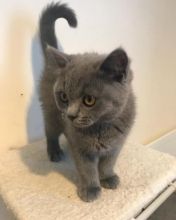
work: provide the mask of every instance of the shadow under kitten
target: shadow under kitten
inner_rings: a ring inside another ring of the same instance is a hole
[[[51,172],[55,172],[61,174],[62,176],[75,184],[77,184],[76,176],[77,174],[72,158],[70,157],[70,153],[66,143],[65,144],[64,138],[60,138],[61,145],[64,153],[64,157],[62,161],[59,162],[61,163],[52,163],[48,160],[48,156],[45,150],[46,142],[43,142],[43,146],[42,147],[40,143],[37,147],[37,142],[33,144],[32,142],[29,146],[24,146],[23,148],[17,149],[24,164],[26,165],[30,172],[34,173],[38,175],[46,176],[47,175]]]

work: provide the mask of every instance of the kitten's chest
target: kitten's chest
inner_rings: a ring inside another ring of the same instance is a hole
[[[117,132],[118,131],[111,126],[102,127],[104,126],[99,126],[98,128],[94,128],[90,130],[81,131],[77,131],[73,129],[71,132],[68,132],[67,137],[72,146],[78,148],[86,150],[84,151],[89,151],[103,153],[111,150],[116,147],[117,147],[122,144],[122,139],[123,139],[121,134]]]
[[[120,133],[118,133],[113,127],[109,127],[105,129],[101,129],[98,134],[96,138],[95,139],[95,147],[96,149],[101,151],[106,150],[111,150],[113,148],[118,147],[118,146],[121,142],[122,137]]]

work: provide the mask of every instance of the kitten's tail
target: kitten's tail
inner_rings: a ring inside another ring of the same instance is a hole
[[[77,21],[76,16],[73,10],[69,8],[68,8],[66,4],[54,3],[50,3],[43,11],[40,20],[40,38],[43,52],[45,55],[45,50],[47,46],[48,45],[53,46],[51,47],[57,48],[57,41],[55,33],[55,21],[59,18],[65,18],[70,26],[72,27],[76,27],[77,25]]]

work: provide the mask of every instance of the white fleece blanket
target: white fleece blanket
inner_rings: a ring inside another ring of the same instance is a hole
[[[101,220],[128,220],[135,216],[140,210],[160,193],[170,182],[176,178],[176,159],[168,155],[140,145],[128,144],[124,147],[117,161],[116,170],[120,177],[121,182],[119,186],[116,190],[108,190],[103,189],[101,197],[96,201],[92,203],[86,203],[81,201],[76,194],[76,185],[75,187],[76,177],[74,167],[68,155],[66,161],[59,163],[50,163],[47,158],[45,141],[41,141],[18,149],[12,148],[0,155],[0,192],[5,202],[14,213],[17,219],[24,220]]]

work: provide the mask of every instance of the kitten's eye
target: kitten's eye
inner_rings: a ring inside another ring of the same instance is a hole
[[[67,95],[63,92],[60,92],[59,97],[60,99],[63,103],[67,103],[68,101]]]
[[[95,97],[90,95],[87,95],[83,97],[83,101],[84,105],[88,106],[86,107],[91,107],[95,104],[96,100],[96,98]]]

